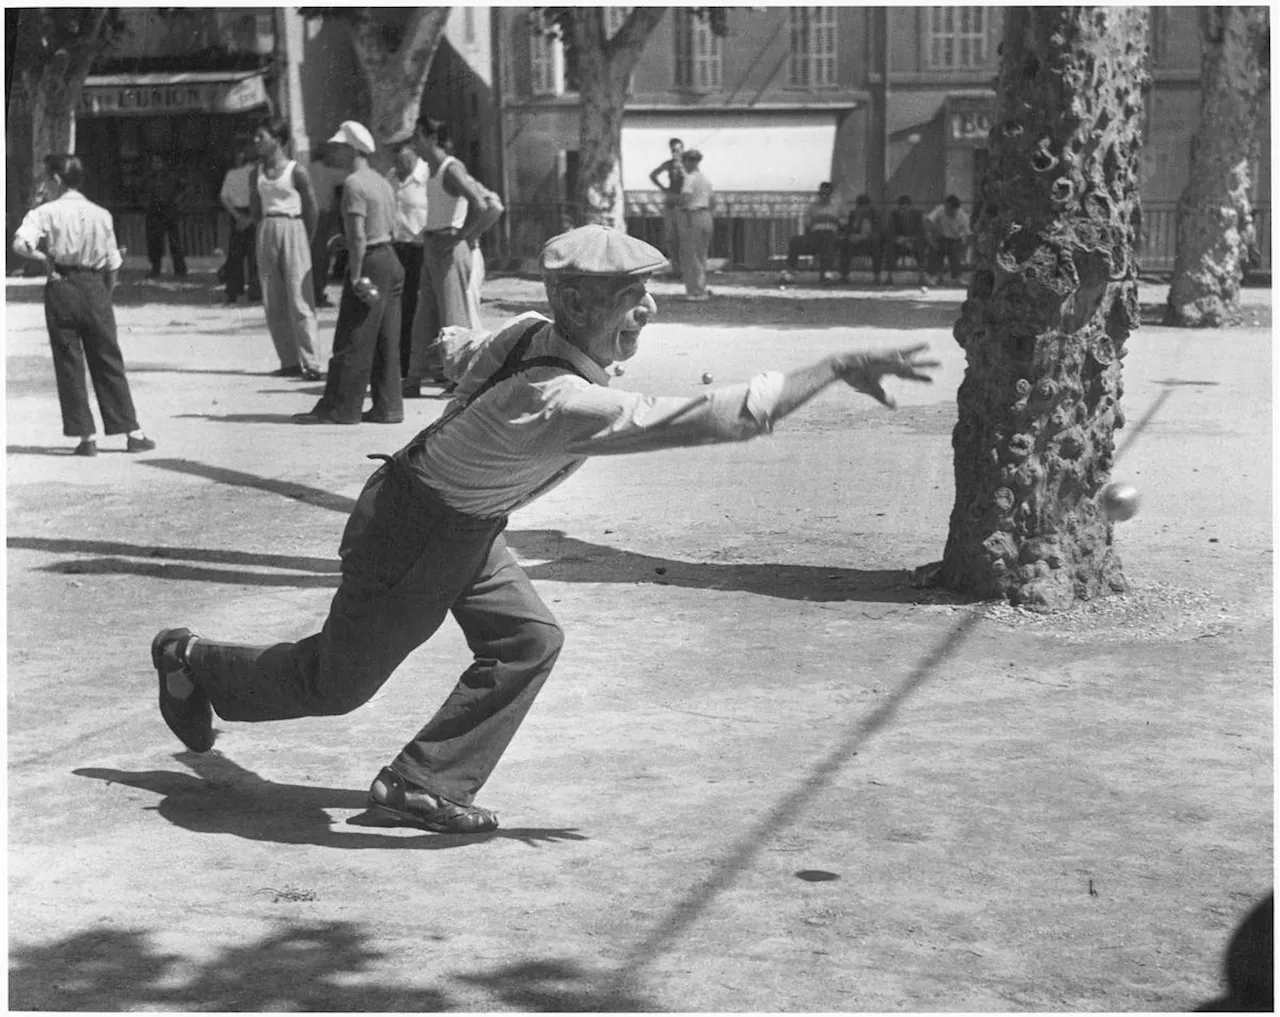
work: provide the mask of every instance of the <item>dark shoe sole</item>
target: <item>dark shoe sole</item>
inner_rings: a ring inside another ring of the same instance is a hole
[[[187,628],[161,630],[153,640],[151,651],[152,660],[159,679],[159,704],[161,715],[170,729],[189,750],[198,753],[208,752],[214,746],[215,736],[212,726],[212,709],[207,695],[197,686],[187,699],[178,699],[169,693],[167,687],[164,651],[167,644],[178,639],[185,639],[193,635]]]
[[[390,418],[375,416],[368,414],[362,414],[361,419],[362,422],[379,424],[387,424],[392,425],[399,424],[404,422],[404,417]]]

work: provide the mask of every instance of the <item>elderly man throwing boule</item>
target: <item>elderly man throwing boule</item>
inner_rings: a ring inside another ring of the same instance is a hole
[[[590,457],[749,439],[758,435],[839,380],[892,406],[880,383],[886,375],[924,382],[937,362],[917,359],[924,347],[831,356],[797,372],[760,374],[749,381],[687,397],[655,397],[610,388],[607,366],[636,354],[641,332],[657,310],[646,280],[667,265],[660,251],[634,238],[601,226],[585,226],[552,238],[542,250],[541,265],[554,322],[529,313],[506,324],[475,357],[444,414],[374,472],[358,500],[341,542],[342,578],[322,631],[296,643],[250,646],[212,642],[183,629],[164,629],[151,644],[163,718],[189,749],[202,753],[213,746],[212,712],[227,721],[263,721],[348,713],[368,701],[413,650],[430,638],[451,611],[475,658],[438,711],[372,782],[368,804],[388,816],[434,831],[463,834],[493,831],[498,817],[474,803],[547,678],[562,646],[562,631],[503,541],[508,516],[568,477]]]

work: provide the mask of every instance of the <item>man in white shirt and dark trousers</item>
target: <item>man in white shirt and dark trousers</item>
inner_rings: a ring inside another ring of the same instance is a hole
[[[220,202],[230,218],[230,232],[227,251],[225,289],[227,305],[235,304],[248,283],[248,299],[250,303],[261,302],[262,294],[256,255],[256,227],[251,212],[251,194],[250,185],[254,155],[249,147],[238,153],[236,166],[227,172],[220,191]]]
[[[473,802],[525,717],[561,650],[563,632],[502,539],[509,516],[567,478],[590,457],[749,439],[771,431],[775,423],[839,380],[892,406],[880,383],[886,375],[926,382],[933,362],[916,359],[923,346],[832,356],[789,374],[771,372],[690,397],[655,397],[613,389],[607,367],[637,353],[640,333],[657,309],[646,281],[667,265],[660,251],[620,231],[592,224],[548,240],[540,260],[554,323],[533,312],[510,321],[476,354],[444,415],[381,465],[366,485],[348,522],[341,543],[342,579],[321,632],[295,643],[252,646],[207,641],[182,628],[160,631],[151,644],[163,719],[191,751],[204,752],[213,746],[212,716],[248,722],[344,714],[367,702],[416,648],[430,638],[451,612],[475,658],[438,711],[371,784],[368,804],[381,815],[438,832],[465,834],[493,831],[498,817]]]
[[[401,376],[408,376],[412,349],[412,330],[420,293],[423,259],[423,236],[427,223],[427,182],[431,172],[428,164],[417,155],[410,138],[393,145],[393,168],[387,175],[397,202],[392,232],[392,246],[405,271],[405,283],[401,300],[401,333],[400,354]]]
[[[79,190],[85,173],[80,158],[69,154],[55,154],[46,158],[46,192],[51,198],[28,212],[16,232],[12,247],[18,255],[45,264],[47,271],[44,304],[65,436],[81,438],[74,455],[97,456],[95,428],[85,382],[86,363],[98,400],[105,435],[127,434],[126,451],[135,453],[153,450],[157,445],[139,429],[120,350],[111,298],[122,262],[109,211],[87,200]]]

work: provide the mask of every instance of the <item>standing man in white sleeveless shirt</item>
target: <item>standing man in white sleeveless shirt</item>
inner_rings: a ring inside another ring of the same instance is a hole
[[[310,242],[318,223],[317,205],[309,174],[286,151],[290,138],[289,124],[281,118],[269,118],[258,127],[253,138],[260,159],[251,182],[251,215],[258,228],[258,260],[267,325],[282,366],[274,374],[316,381],[323,378],[317,328]]]
[[[427,182],[427,222],[424,234],[424,253],[420,292],[413,325],[409,369],[404,380],[404,396],[419,398],[422,381],[445,383],[439,351],[432,348],[442,329],[451,325],[478,329],[480,322],[472,319],[478,300],[469,300],[474,252],[480,236],[500,218],[504,210],[501,200],[474,180],[460,161],[448,153],[449,128],[443,123],[423,115],[416,123],[413,143],[419,155],[426,161],[431,172]]]

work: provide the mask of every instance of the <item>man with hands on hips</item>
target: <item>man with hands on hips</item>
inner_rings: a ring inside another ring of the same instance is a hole
[[[660,397],[613,389],[607,367],[637,354],[641,332],[658,310],[646,282],[668,264],[658,249],[619,231],[591,224],[551,238],[539,259],[554,321],[530,311],[503,325],[471,362],[444,414],[376,470],[358,499],[341,541],[342,578],[321,631],[300,641],[251,646],[206,640],[183,628],[162,630],[151,643],[162,717],[191,751],[206,752],[214,745],[213,713],[225,720],[259,722],[349,713],[367,702],[413,652],[452,614],[475,658],[432,718],[373,779],[368,806],[396,821],[450,834],[481,834],[498,828],[497,815],[474,802],[532,705],[560,653],[564,633],[502,538],[510,515],[565,480],[590,457],[744,440],[770,432],[776,423],[839,380],[891,407],[881,381],[888,376],[926,382],[937,361],[918,359],[924,344],[887,351],[852,351],[785,374],[774,371],[690,397]]]

